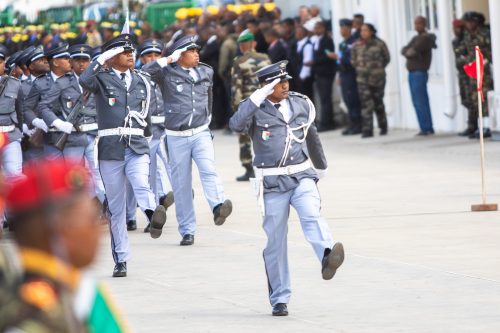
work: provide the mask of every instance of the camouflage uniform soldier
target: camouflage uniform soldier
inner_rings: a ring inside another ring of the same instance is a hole
[[[465,29],[465,21],[457,19],[453,21],[453,30],[456,37],[452,40],[452,44],[455,57],[455,61],[458,74],[459,89],[461,101],[461,104],[467,109],[468,115],[468,126],[464,131],[459,133],[460,136],[468,136],[476,131],[477,127],[477,120],[473,117],[471,105],[469,97],[469,79],[464,70],[463,67],[466,63],[466,56],[467,49],[465,46],[464,41],[466,32]]]
[[[232,107],[235,113],[238,108],[239,103],[244,99],[248,98],[253,92],[259,88],[259,82],[255,72],[271,63],[267,54],[259,53],[254,50],[256,44],[254,34],[248,30],[244,30],[237,39],[242,55],[235,58],[231,73],[232,80],[231,84],[232,90]],[[253,176],[254,172],[252,166],[251,138],[245,133],[239,134],[240,154],[240,159],[242,166],[246,169],[245,174],[235,179],[238,181],[247,181]]]
[[[493,90],[493,82],[490,65],[492,61],[490,30],[484,26],[485,17],[480,13],[476,12],[468,12],[464,14],[464,20],[466,25],[467,33],[464,38],[464,45],[466,48],[466,63],[470,63],[475,61],[475,46],[479,46],[484,58],[484,72],[482,92],[485,97],[483,104],[483,111],[484,137],[491,137],[491,133],[488,122],[488,104],[486,98],[488,91]],[[470,121],[477,121],[478,117],[478,100],[476,84],[476,79],[468,78],[469,89],[468,90],[471,107],[470,111],[471,117]],[[479,138],[479,132],[476,125],[476,131],[470,134],[468,138]]]
[[[373,137],[373,112],[375,112],[380,130],[380,135],[386,135],[388,130],[387,120],[383,101],[386,78],[385,68],[390,61],[390,55],[386,44],[376,36],[376,29],[370,24],[363,24],[361,31],[361,37],[353,48],[351,62],[356,69],[358,89],[362,107],[362,138]]]

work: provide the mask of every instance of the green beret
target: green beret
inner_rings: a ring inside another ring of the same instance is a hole
[[[254,34],[247,29],[240,34],[237,40],[238,44],[239,43],[245,42],[252,41],[255,39]]]

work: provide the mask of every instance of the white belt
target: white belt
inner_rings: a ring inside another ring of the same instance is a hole
[[[144,129],[136,128],[123,127],[120,127],[116,128],[100,130],[98,132],[98,137],[114,136],[118,135],[122,136],[126,136],[135,135],[144,136]]]
[[[52,128],[49,128],[48,132],[57,133],[62,133],[62,131],[55,127],[50,127]],[[72,132],[76,132],[76,131],[73,127]]]
[[[96,130],[98,129],[98,127],[97,123],[90,123],[86,124],[82,124],[78,125],[79,130],[82,132],[86,132]]]
[[[165,120],[165,116],[151,116],[151,123],[154,124],[164,124]]]
[[[13,131],[15,129],[15,125],[10,125],[6,126],[0,126],[0,131],[1,133],[5,133]]]
[[[309,160],[307,160],[304,162],[299,164],[286,166],[285,167],[267,168],[256,168],[255,172],[257,176],[257,174],[264,177],[269,176],[290,175],[298,173],[306,170],[310,168],[311,168],[311,164]]]
[[[250,182],[257,199],[258,204],[261,209],[262,216],[266,215],[265,209],[264,194],[264,187],[263,182],[265,176],[269,176],[292,175],[307,170],[312,167],[309,159],[304,162],[299,164],[282,167],[270,168],[260,168],[254,167],[255,178],[250,178]]]
[[[185,137],[189,137],[195,135],[204,131],[209,128],[209,124],[206,124],[199,127],[187,130],[181,131],[177,131],[167,130],[166,128],[165,133],[168,135],[172,136]]]

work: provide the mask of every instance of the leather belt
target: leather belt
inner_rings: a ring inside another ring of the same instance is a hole
[[[259,176],[271,176],[288,175],[292,175],[306,170],[310,168],[311,168],[311,164],[309,160],[307,160],[299,164],[291,165],[282,167],[270,168],[254,168],[255,170],[256,176],[258,172]]]
[[[165,122],[165,116],[151,116],[151,123],[154,124],[164,124]]]
[[[165,133],[170,136],[187,137],[189,137],[195,135],[204,131],[209,128],[209,124],[206,124],[199,127],[182,131],[179,131],[165,130]]]
[[[120,127],[116,128],[107,129],[99,130],[98,133],[98,137],[114,136],[118,135],[122,136],[126,136],[135,135],[144,136],[144,129],[136,128],[123,127]]]
[[[1,133],[5,133],[9,132],[14,131],[15,127],[15,125],[8,125],[6,126],[0,126],[0,131]]]

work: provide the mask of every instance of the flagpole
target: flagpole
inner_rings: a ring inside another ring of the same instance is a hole
[[[482,91],[480,91],[481,88],[482,74],[480,66],[481,66],[479,56],[479,47],[476,45],[475,50],[476,68],[477,78],[476,76],[477,82],[476,86],[477,90],[478,105],[479,123],[480,147],[481,169],[481,174],[482,196],[482,200],[483,204],[486,204],[485,178],[485,163],[484,148],[483,125],[482,99]]]
[[[486,204],[485,177],[485,158],[484,147],[483,124],[482,95],[483,67],[482,55],[478,46],[476,46],[475,49],[476,81],[478,104],[478,117],[479,115],[478,123],[480,139],[480,149],[481,171],[482,202],[482,204],[471,205],[471,211],[497,211],[499,206],[495,203]]]

